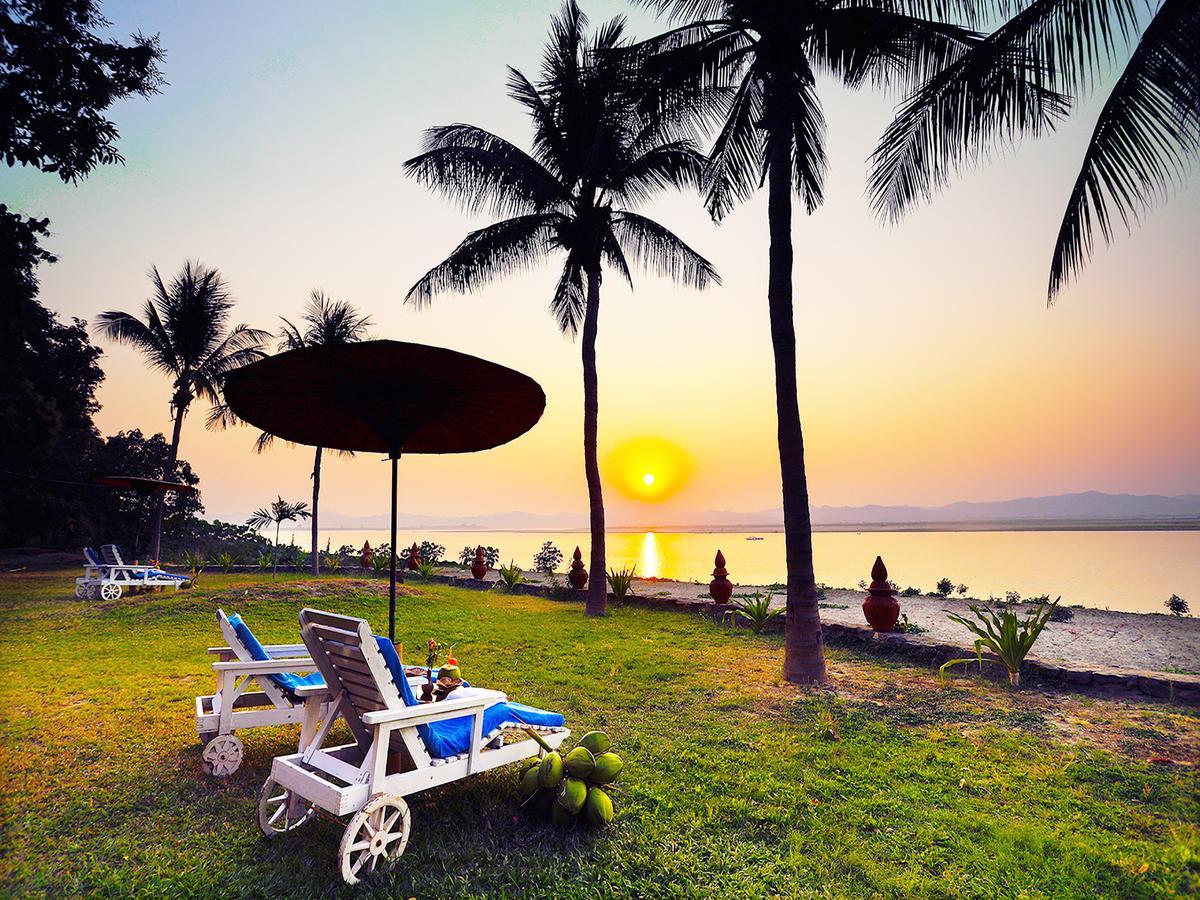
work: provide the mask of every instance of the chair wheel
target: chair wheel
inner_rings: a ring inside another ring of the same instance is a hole
[[[280,787],[274,779],[269,777],[259,792],[257,808],[257,820],[259,828],[266,838],[271,839],[298,829],[313,819],[316,814],[316,807],[292,791]]]
[[[100,597],[107,601],[114,601],[119,599],[122,594],[122,585],[110,582],[101,586],[99,590]]]
[[[206,774],[221,778],[229,776],[239,768],[242,761],[244,749],[242,741],[234,735],[219,735],[208,742],[202,754],[202,764]]]
[[[411,830],[411,813],[405,800],[398,795],[381,794],[372,798],[351,819],[345,830],[339,846],[340,869],[344,881],[351,885],[391,864],[403,854],[406,848]]]

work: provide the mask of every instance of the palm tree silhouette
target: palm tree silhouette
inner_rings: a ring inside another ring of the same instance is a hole
[[[791,232],[793,191],[810,214],[822,203],[825,167],[824,120],[814,76],[819,73],[835,77],[851,88],[868,83],[909,90],[969,50],[974,34],[959,27],[906,15],[896,0],[642,0],[643,4],[668,15],[675,27],[635,48],[646,57],[647,92],[655,108],[720,123],[707,169],[707,209],[717,221],[764,184],[768,187],[769,253],[768,309],[774,354],[778,442],[782,483],[787,571],[785,676],[793,682],[818,683],[825,681],[823,642],[814,574],[808,489],[797,395]]]
[[[301,321],[302,329],[284,318],[281,333],[280,351],[309,347],[328,347],[362,341],[371,322],[369,316],[361,314],[347,301],[334,301],[319,290],[313,290]],[[319,575],[318,511],[322,457],[324,448],[316,446],[312,473],[311,554],[311,570],[313,575]],[[256,452],[262,452],[273,442],[273,436],[264,431],[256,443]],[[348,451],[336,451],[341,455],[354,455]]]
[[[177,459],[183,421],[192,402],[198,397],[216,405],[221,405],[221,382],[225,373],[262,357],[262,347],[269,334],[242,324],[227,326],[234,301],[219,271],[190,260],[168,285],[155,267],[150,272],[154,293],[145,303],[141,319],[131,313],[109,310],[98,315],[97,334],[141,350],[149,365],[174,379],[170,407],[174,421],[169,454],[163,477],[171,478]],[[152,555],[156,562],[160,557],[164,499],[160,494],[155,515]]]
[[[904,103],[874,154],[870,183],[873,205],[883,215],[895,220],[917,201],[942,188],[957,169],[979,158],[990,144],[1010,142],[1022,133],[1039,134],[1068,112],[1067,94],[1089,91],[1127,46],[1134,45],[1125,67],[1107,96],[1070,194],[1053,250],[1048,287],[1049,303],[1092,256],[1095,224],[1108,244],[1112,240],[1114,211],[1127,228],[1188,175],[1200,152],[1200,4],[1193,0],[1163,0],[1139,36],[1136,0],[991,0],[984,8],[1017,14],[966,54],[926,83]]]
[[[492,278],[520,270],[554,253],[563,254],[563,266],[550,306],[563,332],[574,336],[582,323],[585,470],[590,506],[591,544],[587,615],[602,615],[606,610],[604,508],[597,454],[598,392],[595,352],[603,266],[607,266],[631,284],[629,260],[686,285],[700,289],[720,280],[710,263],[663,226],[628,209],[666,188],[698,185],[705,161],[690,141],[672,134],[672,123],[665,117],[646,115],[633,102],[634,71],[612,53],[623,45],[624,20],[616,18],[600,27],[589,41],[585,34],[587,20],[572,0],[553,21],[540,81],[535,85],[516,69],[509,69],[508,92],[528,112],[533,124],[532,155],[484,129],[458,124],[427,130],[422,153],[405,164],[408,173],[471,210],[489,209],[505,219],[470,234],[446,259],[418,280],[405,299],[423,306],[439,291],[474,291]]]
[[[277,499],[268,507],[259,508],[252,513],[246,522],[249,527],[259,530],[274,523],[276,530],[272,557],[273,577],[277,574],[277,563],[280,527],[283,521],[294,521],[298,519],[311,518],[306,503],[302,501],[294,503],[283,501],[281,496],[277,495]]]

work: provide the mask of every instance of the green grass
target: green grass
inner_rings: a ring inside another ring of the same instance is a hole
[[[431,636],[454,645],[466,678],[563,714],[575,730],[606,729],[627,761],[611,831],[561,833],[520,818],[513,768],[492,772],[415,796],[413,840],[392,874],[368,886],[383,895],[426,897],[695,897],[894,896],[1063,897],[1184,895],[1200,888],[1200,804],[1195,764],[1200,728],[1195,715],[1180,706],[1012,691],[995,683],[960,677],[942,687],[927,669],[830,650],[833,689],[807,692],[779,682],[780,638],[733,632],[699,617],[622,606],[603,621],[585,620],[579,605],[520,595],[474,592],[430,585],[411,587],[399,602],[398,639],[413,648]],[[70,598],[71,572],[0,576],[0,893],[11,894],[312,895],[347,893],[336,876],[337,824],[323,820],[269,844],[254,826],[255,795],[275,755],[294,750],[295,727],[243,732],[247,761],[231,780],[217,784],[201,774],[192,698],[213,688],[206,647],[220,642],[214,608],[241,612],[265,642],[294,642],[298,609],[309,604],[386,623],[386,595],[380,581],[299,575],[205,575],[196,591],[89,603]]]

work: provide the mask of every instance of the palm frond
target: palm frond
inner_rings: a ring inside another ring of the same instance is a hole
[[[690,141],[674,141],[653,147],[617,169],[606,182],[605,192],[613,201],[622,205],[645,202],[667,188],[682,189],[701,186],[706,168],[706,160]]]
[[[619,241],[633,260],[649,271],[688,287],[699,289],[721,282],[719,276],[710,262],[690,247],[672,232],[652,220],[632,212],[622,211],[614,214],[612,228]]]
[[[706,205],[713,220],[720,221],[738,204],[748,199],[761,183],[765,164],[765,149],[764,134],[760,126],[763,114],[763,95],[762,84],[755,68],[751,67],[746,73],[731,104],[723,126],[710,152],[706,180],[708,186]]]
[[[810,214],[821,204],[827,163],[824,148],[825,123],[822,109],[811,72],[802,71],[793,86],[783,94],[779,101],[790,125],[792,147],[793,189]],[[767,115],[773,115],[769,108]]]
[[[94,330],[98,335],[118,343],[128,345],[140,350],[154,368],[172,375],[177,374],[176,364],[169,344],[164,346],[159,337],[149,326],[130,313],[119,311],[106,311],[98,314]],[[148,308],[153,309],[152,304],[147,303]]]
[[[568,255],[551,301],[550,309],[562,333],[575,337],[582,322],[585,308],[586,298],[582,269],[570,255]]]
[[[1094,248],[1093,229],[1098,227],[1105,242],[1112,242],[1114,210],[1127,228],[1182,180],[1200,151],[1200,6],[1192,0],[1164,0],[1106,101],[1092,135],[1080,171],[1071,192],[1055,246],[1051,266],[1048,294],[1051,302],[1070,277],[1086,264]]]
[[[435,294],[447,291],[466,293],[482,287],[487,281],[528,267],[544,256],[552,247],[562,217],[557,214],[534,214],[505,220],[470,233],[447,258],[424,275],[407,293],[405,301],[421,306],[427,304]]]

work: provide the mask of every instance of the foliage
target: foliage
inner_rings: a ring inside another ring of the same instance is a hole
[[[1164,603],[1167,610],[1174,616],[1185,616],[1189,614],[1190,608],[1187,600],[1173,593]]]
[[[511,590],[525,581],[525,579],[521,569],[510,560],[509,565],[499,567],[500,582],[497,584],[502,584],[506,590]]]
[[[321,555],[320,563],[330,574],[335,574],[341,570],[342,566],[342,555],[339,553],[326,553]]]
[[[739,639],[707,619],[628,606],[613,610],[602,630],[582,628],[577,609],[536,596],[487,594],[443,585],[419,586],[397,622],[397,638],[416,662],[430,634],[453,643],[471,663],[466,677],[536,707],[563,712],[576,735],[593,724],[620,738],[629,767],[612,833],[598,840],[541,829],[520,818],[515,766],[419,794],[408,849],[397,867],[369,884],[369,895],[407,897],[496,897],[706,897],[717,884],[726,898],[793,896],[884,897],[1013,896],[1023,890],[1053,898],[1194,895],[1200,814],[1194,759],[1200,719],[1178,704],[1059,693],[1010,692],[986,681],[953,680],[938,690],[923,667],[830,647],[840,689],[800,693],[777,684],[778,635]],[[204,647],[221,642],[212,614],[217,605],[242,614],[265,643],[294,643],[300,607],[318,605],[386,624],[387,597],[354,576],[328,580],[329,597],[316,602],[296,573],[206,575],[197,591],[99,607],[70,597],[74,570],[15,573],[0,578],[0,658],[5,661],[0,747],[6,761],[4,859],[0,890],[7,896],[80,896],[102,886],[120,896],[348,896],[335,867],[341,828],[322,819],[267,845],[253,826],[254,801],[275,756],[295,752],[295,727],[246,730],[243,768],[217,787],[200,773],[198,745],[190,724],[191,694],[211,692],[214,673]],[[810,737],[823,723],[836,729],[836,743]],[[1091,722],[1087,729],[1051,727],[1062,720]],[[1146,764],[1159,753],[1176,758],[1177,764]]]
[[[936,583],[935,587],[938,594],[944,597],[950,596],[954,589],[954,582],[948,578],[941,578]]]
[[[436,567],[435,563],[423,559],[417,563],[417,569],[412,573],[424,581],[430,581],[434,576],[436,572]]]
[[[223,573],[231,573],[238,559],[234,554],[226,551],[216,554],[213,558],[213,562]]]
[[[733,598],[732,608],[724,613],[724,617],[736,623],[738,619],[744,619],[754,634],[760,634],[775,619],[783,613],[783,608],[772,608],[773,593],[769,592],[764,595],[758,591],[753,593],[738,595]]]
[[[445,552],[445,546],[426,540],[425,540],[420,543],[419,548],[420,557],[421,561],[436,564],[444,558]]]
[[[255,558],[255,563],[261,572],[271,567],[273,560],[271,554],[261,554]]]
[[[984,647],[992,652],[1006,668],[1012,686],[1018,689],[1021,664],[1047,623],[1059,601],[1055,599],[1052,603],[1036,605],[1021,619],[1008,607],[996,609],[971,604],[970,610],[978,620],[978,624],[956,614],[949,614],[950,619],[963,625],[978,637],[974,642],[979,664],[982,671]],[[946,663],[938,670],[943,677],[947,668],[960,663],[971,663],[972,659],[957,659]]]
[[[245,524],[216,521],[210,522],[194,517],[179,525],[179,535],[173,543],[178,546],[178,553],[182,554],[186,550],[194,550],[210,557],[222,551],[227,551],[243,558],[254,558],[273,547],[271,542]]]
[[[894,630],[898,632],[909,634],[918,634],[927,632],[928,629],[909,621],[906,613],[901,613],[898,621],[895,626]]]
[[[958,584],[955,589],[957,594],[961,596],[965,596],[970,588],[965,584]]]
[[[500,557],[500,552],[497,548],[490,546],[482,547],[485,564],[490,568],[495,568],[499,561]],[[463,548],[459,555],[459,563],[468,567],[473,563],[475,555],[475,547],[468,546]]]
[[[607,581],[616,601],[621,602],[625,600],[627,595],[632,594],[632,586],[636,573],[636,565],[618,570],[610,569],[607,576]]]
[[[311,554],[303,551],[297,551],[292,564],[296,571],[302,572],[311,568]]]
[[[922,592],[919,588],[909,586],[899,592],[899,597],[907,597],[920,596]]]
[[[188,570],[190,577],[190,586],[194,588],[198,585],[200,575],[204,570],[206,566],[206,560],[203,553],[190,549],[184,551],[182,555],[182,564]]]
[[[534,569],[539,572],[548,575],[553,573],[563,561],[563,553],[549,541],[546,541],[536,553],[533,558]]]
[[[268,507],[262,507],[254,511],[248,519],[247,524],[250,528],[261,529],[275,524],[275,538],[273,552],[274,565],[273,570],[277,571],[279,556],[279,532],[282,522],[309,518],[308,504],[304,501],[294,502],[284,501],[281,496],[277,496],[277,500]],[[294,553],[296,548],[291,548]]]

